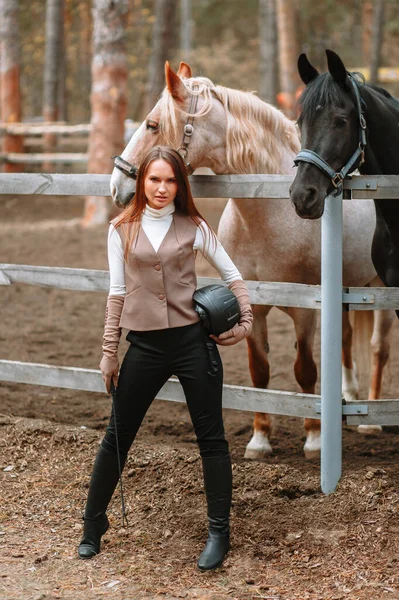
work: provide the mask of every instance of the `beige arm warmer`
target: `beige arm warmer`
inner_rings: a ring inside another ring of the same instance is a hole
[[[110,375],[118,372],[119,367],[118,354],[118,349],[121,332],[119,324],[124,302],[124,296],[116,295],[110,295],[107,300],[107,304],[105,314],[104,330],[102,350],[103,350],[103,357],[99,367],[104,375]]]
[[[228,287],[236,295],[240,308],[241,314],[239,322],[231,329],[223,333],[216,339],[222,345],[232,345],[237,343],[245,338],[251,333],[252,327],[253,315],[248,292],[245,282],[242,280],[234,280]]]
[[[236,280],[231,283],[228,287],[236,296],[240,306],[241,314],[240,319],[238,325],[244,327],[246,331],[246,336],[250,334],[252,329],[253,316],[248,290],[246,285],[243,280]]]

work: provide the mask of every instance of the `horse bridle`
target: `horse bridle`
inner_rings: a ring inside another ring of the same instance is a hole
[[[366,122],[361,105],[362,101],[357,84],[353,76],[348,73],[349,78],[354,88],[359,121],[359,143],[357,149],[347,163],[341,170],[336,172],[325,160],[314,151],[306,149],[302,149],[294,159],[295,167],[300,162],[306,162],[314,165],[322,171],[331,181],[336,190],[335,194],[338,194],[345,178],[356,166],[361,166],[364,162],[364,158],[365,148],[367,144],[366,131]],[[355,164],[359,161],[358,165]]]
[[[187,160],[189,144],[190,144],[191,138],[194,132],[194,125],[193,125],[199,97],[196,93],[195,95],[191,95],[189,110],[187,121],[184,127],[182,142],[177,151],[180,155],[185,165],[187,175],[190,175],[195,171]],[[113,156],[114,162],[114,166],[122,172],[128,177],[136,179],[139,168],[131,164],[120,156]],[[193,91],[197,90],[199,86],[193,86]]]

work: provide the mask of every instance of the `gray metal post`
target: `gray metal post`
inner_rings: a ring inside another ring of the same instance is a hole
[[[341,475],[342,467],[342,376],[341,363],[342,341],[342,196],[326,196],[324,213],[322,219],[322,261],[321,324],[321,485],[323,493],[328,494],[335,490]]]

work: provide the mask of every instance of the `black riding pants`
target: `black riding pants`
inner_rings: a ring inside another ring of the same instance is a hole
[[[187,326],[154,331],[130,331],[126,338],[131,343],[121,366],[115,402],[118,438],[120,454],[126,456],[131,445],[135,438],[144,417],[154,398],[171,375],[177,376],[183,388],[202,458],[225,456],[228,452],[228,445],[225,439],[222,415],[222,394],[223,372],[222,364],[216,344],[214,348],[214,358],[217,363],[217,374],[210,374],[210,361],[204,331],[200,322]],[[115,423],[113,413],[102,444],[107,451],[116,452]]]

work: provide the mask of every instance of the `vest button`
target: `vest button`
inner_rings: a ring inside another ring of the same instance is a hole
[[[164,300],[165,299],[165,295],[161,293],[161,294],[158,295],[158,297],[160,300]]]
[[[160,264],[156,264],[154,268],[155,268],[155,270],[159,271],[161,270],[161,266]]]

